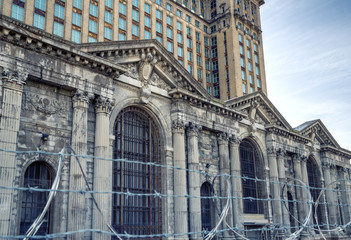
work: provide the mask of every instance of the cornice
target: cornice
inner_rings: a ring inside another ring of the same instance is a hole
[[[311,139],[304,137],[297,133],[292,130],[288,130],[280,127],[279,126],[269,125],[265,127],[268,132],[276,134],[293,140],[301,143],[306,144],[310,142],[311,140]]]
[[[217,114],[227,117],[231,118],[237,121],[241,121],[243,118],[247,118],[247,115],[229,108],[224,106],[222,104],[211,101],[205,98],[200,97],[189,92],[183,89],[177,88],[176,88],[169,91],[169,95],[172,96],[173,99],[178,100],[183,100],[190,104],[203,109],[215,112]]]
[[[88,68],[98,73],[109,77],[116,78],[122,73],[128,71],[125,67],[101,58],[79,50],[78,44],[76,44],[58,37],[36,28],[25,24],[9,17],[0,14],[0,39],[4,41],[38,53],[52,56],[75,65],[79,65],[82,67]]]
[[[322,145],[321,148],[321,152],[331,152],[337,155],[351,159],[351,151],[349,151],[345,149],[341,149],[328,145]]]

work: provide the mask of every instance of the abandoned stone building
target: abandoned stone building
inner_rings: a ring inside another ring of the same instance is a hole
[[[331,134],[320,120],[309,121],[293,129],[263,92],[259,91],[224,101],[215,98],[156,40],[141,40],[76,44],[0,14],[0,188],[0,236],[24,235],[46,205],[48,192],[36,191],[32,188],[49,189],[58,173],[60,156],[48,153],[58,153],[65,147],[71,147],[79,156],[80,162],[66,155],[60,178],[59,189],[37,234],[57,239],[111,239],[109,224],[119,234],[146,235],[167,239],[202,239],[205,232],[215,228],[220,219],[220,214],[229,200],[229,209],[216,234],[217,239],[234,238],[240,239],[239,233],[250,239],[264,239],[264,227],[283,239],[299,229],[312,208],[318,219],[310,218],[308,225],[317,228],[316,221],[325,230],[343,226],[351,221],[350,168],[351,152],[340,147]],[[309,239],[322,236],[320,231],[305,227],[298,237]],[[347,229],[323,233],[327,237],[350,239]],[[311,207],[310,198],[329,203]],[[309,186],[310,190],[296,186],[301,182]],[[226,200],[229,185],[230,196]],[[90,188],[95,194],[87,193]],[[320,194],[322,188],[328,189]],[[110,159],[127,159],[122,161]]]

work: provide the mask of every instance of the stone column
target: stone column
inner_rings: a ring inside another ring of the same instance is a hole
[[[293,183],[299,186],[296,187],[296,197],[298,202],[297,205],[298,215],[298,219],[300,223],[303,223],[306,216],[305,207],[304,201],[305,203],[305,201],[303,192],[307,190],[302,186],[302,184],[301,183],[296,181],[296,182]],[[293,157],[293,163],[294,167],[295,179],[300,180],[302,181],[301,166],[301,162],[300,158],[296,153]]]
[[[307,160],[306,156],[300,155],[301,164],[301,168],[302,180],[307,186],[309,186],[309,182],[307,168]],[[303,193],[303,201],[307,202],[308,200],[309,202],[309,189],[304,189],[302,195]],[[311,206],[312,203],[308,204],[306,203],[304,204],[305,208],[305,214],[307,215]],[[312,218],[310,222],[312,225],[313,221]],[[312,213],[313,215],[315,214],[313,213]]]
[[[242,223],[243,223],[242,219],[243,213],[242,189],[241,170],[241,165],[240,158],[239,147],[241,140],[239,137],[232,136],[230,139],[230,168],[232,191],[233,200],[232,203],[233,227],[240,229],[244,228],[243,227]]]
[[[335,228],[335,224],[337,224],[337,211],[335,194],[336,194],[333,190],[333,186],[335,186],[335,184],[330,184],[333,182],[331,178],[330,169],[335,168],[335,166],[327,162],[323,162],[322,165],[325,184],[326,189],[325,194],[327,202],[328,217],[329,223],[331,229]]]
[[[221,175],[225,174],[230,175],[230,168],[229,161],[230,163],[229,154],[228,143],[229,139],[227,133],[220,133],[217,135],[219,148],[220,168],[220,173]],[[221,197],[227,197],[227,189],[228,187],[226,181],[226,177],[222,176],[221,178],[220,176],[220,183]],[[233,226],[232,213],[232,208],[230,203],[230,208],[227,215],[226,220],[225,218],[226,222],[229,226]],[[222,234],[224,238],[232,238],[229,233],[231,232],[227,231],[226,231]],[[227,199],[223,199],[221,202],[222,209],[224,208],[227,202]],[[228,228],[228,227],[225,223],[222,225],[224,230]]]
[[[343,168],[343,172],[344,180],[342,185],[341,183],[341,188],[345,190],[346,191],[341,193],[342,204],[344,205],[342,209],[343,209],[344,217],[344,223],[347,223],[351,221],[351,195],[350,193],[351,189],[351,185],[350,176],[351,170],[347,168]],[[347,228],[346,231],[349,234],[351,230],[350,228]]]
[[[277,157],[278,173],[280,185],[279,184],[280,192],[280,198],[287,201],[288,200],[287,193],[287,187],[284,188],[284,191],[282,191],[284,185],[286,180],[285,169],[285,158],[286,152],[280,149],[277,152]],[[288,227],[287,231],[290,232],[290,218],[288,209],[288,202],[281,202],[282,214],[282,222],[285,227]]]
[[[0,149],[15,151],[17,148],[17,138],[20,125],[21,108],[23,87],[27,79],[28,73],[8,70],[5,70],[0,74],[0,78],[3,83],[2,90],[1,116],[0,127]],[[14,235],[16,232],[10,230],[10,225],[16,225],[16,219],[12,218],[13,212],[11,211],[16,211],[16,202],[14,202],[14,195],[18,193],[14,190],[2,189],[0,192],[0,231],[1,235]],[[14,183],[16,163],[16,154],[14,153],[5,152],[1,151],[0,154],[1,163],[0,168],[0,186],[9,187],[15,187]]]
[[[274,200],[272,201],[273,213],[272,212],[273,219],[273,223],[278,225],[281,226],[282,222],[282,215],[280,197],[280,184],[278,184],[278,174],[277,159],[277,155],[276,151],[274,147],[269,147],[271,148],[267,148],[267,155],[269,164],[270,172],[270,191],[271,195]]]
[[[198,139],[199,131],[201,127],[191,123],[189,123],[187,130],[188,162],[188,166],[189,170],[193,170],[198,172],[188,172],[189,190],[189,195],[194,196],[200,196],[200,185],[199,162],[199,158]],[[190,225],[190,232],[201,232],[202,228],[201,221],[201,198],[189,198],[189,211],[190,217],[189,215]],[[202,239],[202,235],[200,234],[190,235],[190,239]]]
[[[186,168],[185,146],[184,129],[184,122],[178,119],[172,122],[173,137],[174,159],[174,167]],[[174,233],[188,233],[188,223],[187,198],[183,197],[176,197],[174,200],[174,212],[175,216],[174,229]],[[174,169],[174,195],[187,195],[187,186],[186,171]],[[188,235],[177,236],[176,239],[188,239]]]
[[[87,93],[80,90],[77,90],[72,100],[73,104],[72,134],[71,146],[77,155],[87,155],[87,132],[88,116],[89,98]],[[68,231],[74,231],[86,228],[85,227],[87,207],[85,200],[86,198],[85,194],[69,192],[68,217]],[[83,174],[75,157],[71,157],[70,164],[70,182],[69,190],[86,190],[85,180]],[[79,158],[79,162],[86,176],[86,158]],[[68,239],[82,239],[84,235],[83,233],[73,235],[69,235]]]
[[[95,111],[96,109],[95,144],[94,155],[97,157],[106,158],[110,157],[109,150],[109,115],[111,111],[114,104],[110,99],[99,96],[96,100]],[[111,222],[112,196],[111,194],[94,194],[97,203],[103,215],[103,217],[100,212],[94,204],[93,211],[93,229],[99,229],[109,231],[106,224]],[[112,191],[112,163],[113,162],[99,159],[94,159],[94,172],[93,187],[94,191]],[[111,239],[108,235],[97,233],[93,233],[93,239]]]

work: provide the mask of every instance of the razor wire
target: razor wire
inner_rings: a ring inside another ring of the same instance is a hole
[[[323,205],[343,207],[351,207],[349,204],[338,204],[319,201],[322,195],[328,191],[350,193],[351,190],[343,189],[329,189],[327,188],[340,181],[335,181],[322,188],[313,188],[308,186],[300,180],[288,178],[284,181],[275,181],[267,179],[252,178],[245,176],[238,176],[226,174],[212,174],[208,172],[168,165],[158,164],[159,163],[134,161],[126,159],[115,159],[105,158],[88,155],[77,155],[71,147],[65,147],[58,153],[51,153],[37,149],[36,151],[16,151],[0,149],[0,152],[14,153],[18,155],[29,154],[40,155],[40,154],[57,156],[60,158],[56,176],[53,182],[51,189],[42,189],[35,187],[18,187],[0,186],[0,189],[14,190],[19,191],[28,191],[49,192],[48,200],[41,214],[35,220],[24,236],[0,236],[1,239],[36,239],[43,238],[50,239],[67,236],[79,233],[98,233],[105,234],[116,237],[121,240],[123,238],[143,238],[176,237],[197,234],[202,234],[205,240],[210,240],[216,235],[225,232],[231,232],[243,239],[249,239],[245,235],[250,232],[256,232],[261,231],[261,234],[275,233],[277,237],[280,232],[285,232],[284,239],[289,240],[297,239],[302,231],[309,229],[319,232],[322,238],[325,239],[324,233],[331,232],[345,232],[347,227],[351,225],[351,221],[346,224],[334,226],[330,224],[318,224],[317,209],[319,205]],[[227,200],[219,214],[219,218],[214,228],[209,231],[178,233],[168,233],[144,235],[133,235],[126,232],[122,233],[118,233],[107,221],[94,197],[94,194],[111,194],[124,195],[127,197],[138,197],[145,196],[163,198],[178,198],[176,197],[190,198],[211,199],[214,201]],[[96,160],[138,164],[169,169],[176,171],[182,171],[198,173],[206,177],[221,178],[225,178],[226,186],[227,196],[198,196],[186,194],[182,195],[166,194],[155,191],[152,193],[134,193],[127,190],[126,192],[112,191],[95,191],[91,189],[84,171],[80,163],[79,158],[90,158]],[[68,232],[48,234],[44,236],[34,236],[42,223],[46,212],[50,206],[52,200],[58,192],[69,193],[90,194],[94,205],[102,216],[105,223],[110,231],[106,231],[99,229],[86,229]],[[261,201],[267,202],[278,201],[283,202],[283,206],[288,210],[289,216],[293,218],[299,223],[299,227],[273,223],[269,223],[263,227],[255,229],[240,228],[229,225],[225,219],[230,209],[230,204],[231,200],[238,200]],[[282,193],[286,187],[300,188],[308,193],[309,200],[294,200],[266,198],[243,197],[231,196],[230,178],[240,179],[243,181],[250,181],[261,182],[280,185]],[[78,164],[84,178],[87,190],[58,189],[63,164],[65,157],[73,157]],[[288,209],[286,203],[303,204],[309,205],[309,210],[302,223]],[[315,189],[320,190],[318,198],[314,202],[309,189]],[[312,215],[313,204],[315,211],[314,215],[317,225],[309,224],[312,219]],[[227,229],[218,229],[223,222]],[[321,229],[321,227],[336,227],[328,230]],[[344,178],[345,183],[350,180]],[[292,234],[288,230],[295,230]],[[270,238],[275,239],[276,237]]]

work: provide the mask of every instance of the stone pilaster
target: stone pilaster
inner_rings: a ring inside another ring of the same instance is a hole
[[[174,155],[174,167],[186,168],[185,143],[184,132],[185,128],[183,120],[177,119],[172,122],[173,141]],[[181,197],[176,197],[174,200],[174,212],[175,216],[174,229],[174,233],[184,233],[188,232],[188,223],[187,198]],[[174,169],[174,195],[187,195],[187,185],[186,170],[180,170]],[[188,239],[188,235],[181,235],[183,236],[176,237],[176,239]]]
[[[192,171],[188,172],[189,195],[194,196],[200,196],[200,185],[199,162],[199,157],[198,140],[199,130],[201,130],[201,127],[190,122],[187,128],[187,138],[188,160],[188,166],[189,170],[197,171],[192,173]],[[201,198],[189,198],[189,208],[190,232],[201,232],[202,227],[201,224]],[[190,239],[202,239],[201,233],[196,235],[190,235]]]
[[[242,222],[243,213],[242,190],[241,171],[241,167],[239,147],[241,140],[241,138],[234,136],[233,135],[230,139],[229,145],[230,153],[230,173],[232,177],[231,180],[232,193],[233,199],[232,203],[233,227],[241,229],[243,228]]]
[[[88,93],[78,89],[72,99],[73,106],[72,135],[71,146],[77,155],[87,155],[87,140],[88,136],[87,132],[89,100]],[[68,231],[75,231],[85,228],[87,207],[85,194],[75,193],[69,192],[68,217]],[[86,158],[79,158],[79,160],[82,170],[81,170],[77,161],[74,157],[71,157],[70,164],[70,185],[69,190],[86,190],[86,186],[84,177],[82,171],[83,170],[86,176]],[[68,239],[82,239],[85,234],[81,233],[80,234],[70,235]]]
[[[109,150],[109,115],[111,111],[114,104],[110,99],[99,96],[96,100],[95,111],[96,111],[95,142],[95,157],[108,158],[110,157]],[[99,159],[94,159],[94,177],[93,181],[94,191],[112,191],[112,170],[113,168],[112,163],[113,162]],[[111,221],[112,197],[110,194],[94,194],[96,201],[102,212],[103,218],[101,214],[98,209],[94,205],[93,216],[93,229],[99,229],[108,231],[106,223]],[[93,239],[109,239],[109,236],[105,234],[95,233],[93,235]]]
[[[17,148],[17,139],[20,123],[21,109],[23,86],[27,79],[28,73],[9,70],[4,70],[0,75],[0,81],[2,81],[2,94],[0,128],[0,149],[15,151]],[[15,225],[15,219],[11,219],[11,211],[15,208],[17,203],[13,202],[13,198],[15,193],[13,190],[6,190],[2,189],[0,195],[0,201],[1,205],[0,210],[0,233],[3,235],[15,235],[10,230],[11,221]],[[15,168],[16,154],[1,151],[0,154],[1,163],[0,172],[0,186],[10,187],[14,187]]]
[[[230,166],[229,151],[228,144],[229,138],[227,133],[219,133],[217,136],[219,148],[220,168],[220,173],[221,175],[225,174],[230,175]],[[227,187],[226,178],[222,176],[221,178],[220,176],[220,184],[221,196],[223,197],[227,197]],[[233,225],[231,205],[226,218],[226,223],[230,225],[229,226]],[[230,231],[226,231],[222,234],[224,238],[231,238],[229,232]],[[227,199],[224,199],[220,202],[222,202],[222,207],[223,209],[226,203],[227,203]],[[223,224],[223,229],[227,229],[228,227],[227,225]]]
[[[306,204],[303,203],[305,202],[304,195],[304,191],[307,191],[305,187],[303,187],[301,183],[297,181],[295,181],[294,184],[298,185],[296,188],[296,196],[298,203],[297,202],[298,218],[299,222],[303,223],[306,216],[305,207]],[[301,164],[301,160],[299,156],[300,155],[295,154],[293,157],[293,163],[294,167],[295,179],[302,181]]]
[[[270,192],[273,199],[272,204],[273,210],[272,208],[273,223],[275,224],[282,225],[282,215],[280,197],[280,184],[278,184],[278,174],[277,157],[277,153],[275,148],[273,147],[269,147],[271,148],[267,148],[267,154],[270,172],[269,171],[270,177]]]
[[[331,229],[335,228],[335,224],[337,224],[337,213],[335,193],[333,190],[333,186],[336,184],[332,184],[333,180],[332,180],[330,171],[335,168],[335,165],[331,164],[328,162],[322,162],[323,173],[325,184],[326,189],[325,194],[327,202],[328,217],[329,223]]]
[[[280,197],[285,200],[288,200],[287,192],[287,188],[285,187],[283,191],[282,190],[286,180],[285,167],[285,160],[286,152],[280,149],[277,152],[277,157],[278,173],[280,185],[279,184],[280,192]],[[287,208],[288,206],[288,202],[281,202],[282,214],[282,222],[285,227],[288,227],[287,231],[288,230],[290,233],[290,223],[289,212]]]
[[[309,186],[309,182],[307,168],[307,157],[303,155],[298,155],[300,156],[302,180],[307,186]],[[309,200],[309,196],[308,192],[309,190],[304,189],[302,195],[303,193],[303,200],[307,202]],[[307,214],[311,206],[311,204],[307,204],[306,202],[305,207],[305,213]],[[313,223],[313,221],[312,219],[310,223]]]

